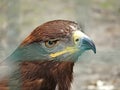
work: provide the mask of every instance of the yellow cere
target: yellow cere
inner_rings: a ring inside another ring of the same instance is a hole
[[[77,49],[74,47],[68,47],[66,48],[62,51],[50,54],[50,55],[52,58],[62,55],[66,53],[72,53],[76,52]]]
[[[87,37],[85,34],[80,31],[76,30],[78,31],[74,31],[73,36],[75,44],[77,43],[76,40],[77,39],[79,39],[83,37]]]

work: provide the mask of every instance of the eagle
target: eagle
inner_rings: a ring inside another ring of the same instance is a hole
[[[96,49],[95,45],[91,39],[81,31],[81,26],[76,23],[77,22],[66,20],[52,20],[54,21],[49,21],[41,25],[34,29],[28,37],[23,40],[23,41],[13,53],[4,60],[9,66],[9,71],[8,69],[9,74],[1,81],[0,82],[0,90],[57,90],[70,90],[71,84],[73,80],[73,68],[74,64],[78,59],[78,58],[83,52],[87,50],[91,50],[95,53],[96,53]]]

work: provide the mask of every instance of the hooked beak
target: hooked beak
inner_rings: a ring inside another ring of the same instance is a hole
[[[81,39],[81,48],[84,50],[91,50],[95,53],[96,53],[96,49],[95,45],[92,40],[91,40],[88,38],[85,37]]]
[[[75,31],[74,32],[73,36],[75,44],[77,45],[80,51],[92,50],[95,54],[96,53],[96,49],[95,45],[91,39],[86,35],[82,32],[77,30]]]

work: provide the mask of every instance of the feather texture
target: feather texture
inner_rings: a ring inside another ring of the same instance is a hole
[[[70,88],[70,83],[72,82],[73,74],[72,76],[74,63],[72,62],[65,62],[61,61],[63,62],[55,61],[38,61],[34,62],[34,61],[32,62],[23,62],[20,64],[20,68],[21,76],[23,77],[20,77],[22,81],[21,80],[22,84],[22,90],[55,90],[56,86],[57,85],[59,89],[60,90],[69,90]],[[3,80],[2,82],[1,80],[0,86],[0,90],[9,90],[8,82],[7,80]]]

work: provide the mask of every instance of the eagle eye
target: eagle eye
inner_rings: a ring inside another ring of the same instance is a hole
[[[50,41],[46,41],[45,44],[46,47],[51,48],[55,46],[59,43],[59,40],[48,40]]]

